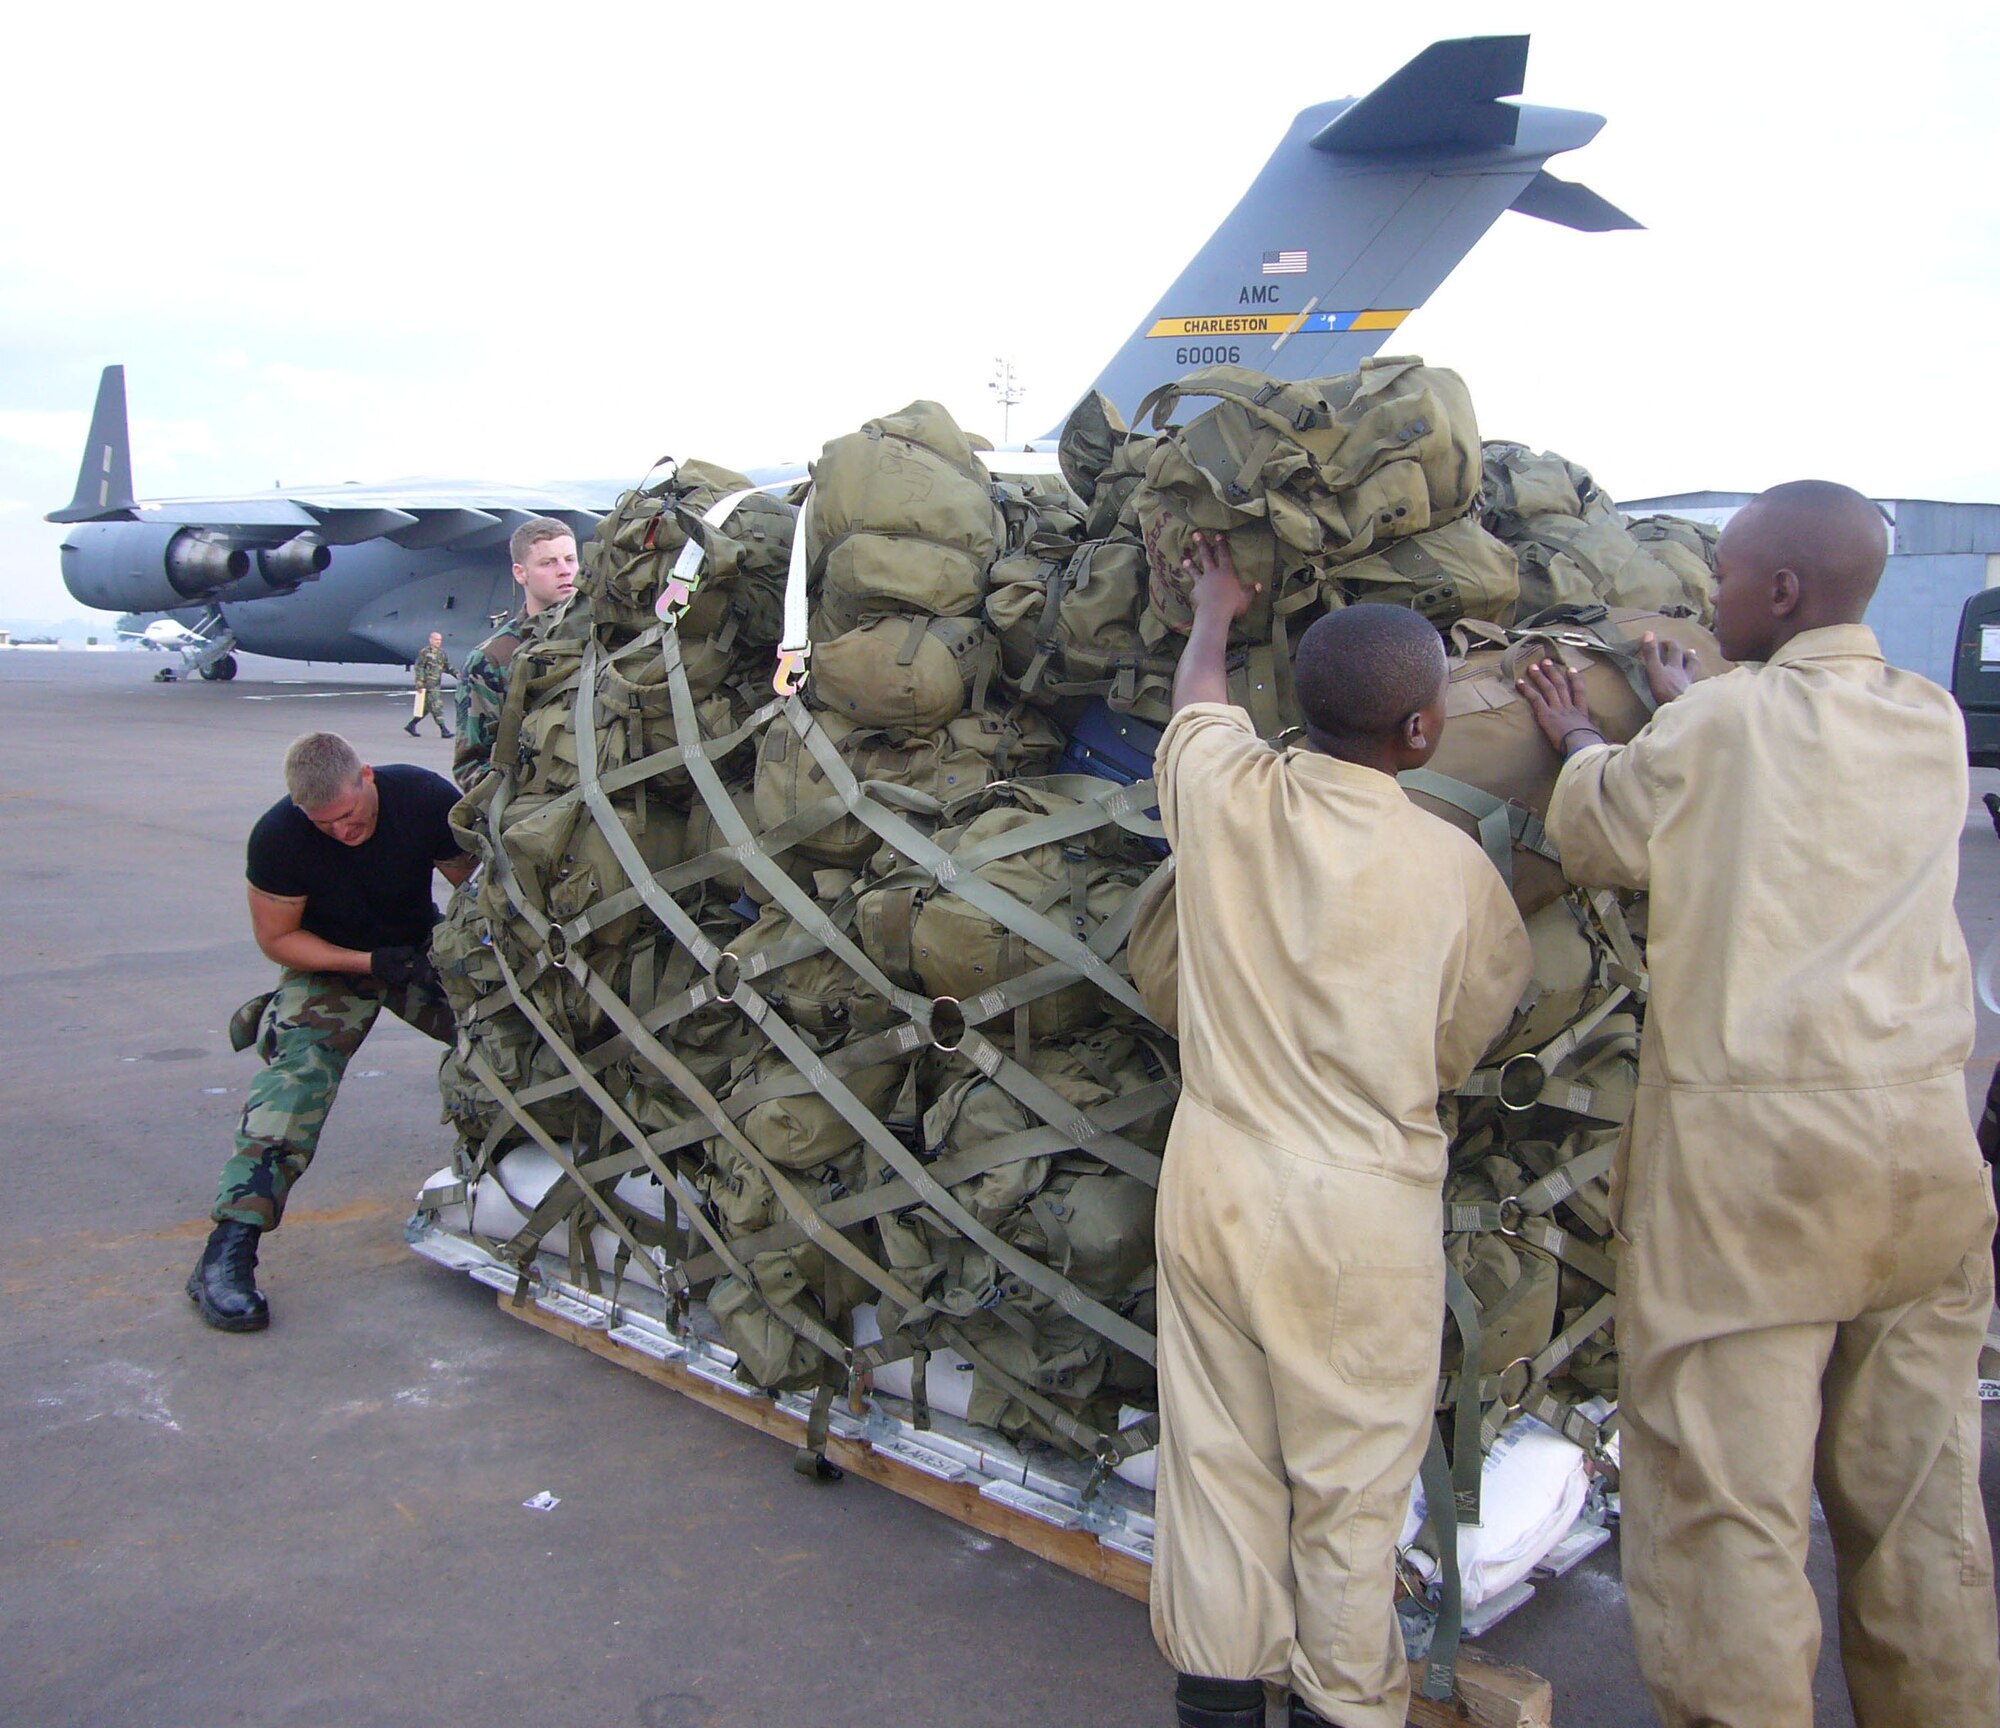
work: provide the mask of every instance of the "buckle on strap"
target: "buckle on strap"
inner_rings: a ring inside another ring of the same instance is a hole
[[[798,693],[806,679],[811,652],[810,645],[794,648],[779,648],[777,670],[773,680],[773,689],[779,697],[788,698]]]

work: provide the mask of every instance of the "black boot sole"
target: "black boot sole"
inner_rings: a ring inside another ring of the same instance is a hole
[[[250,1332],[267,1329],[269,1325],[268,1309],[259,1314],[234,1316],[226,1315],[212,1306],[204,1297],[198,1271],[188,1279],[184,1289],[189,1299],[196,1305],[201,1318],[212,1327],[229,1332]]]

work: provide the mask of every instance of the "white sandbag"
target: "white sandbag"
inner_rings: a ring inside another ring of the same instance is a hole
[[[974,1376],[972,1364],[957,1353],[943,1349],[931,1352],[926,1381],[927,1398],[931,1408],[962,1420],[969,1418]],[[907,1357],[871,1370],[873,1389],[886,1395],[913,1401],[913,1361]],[[881,1341],[878,1312],[874,1304],[863,1304],[853,1311],[854,1344],[858,1348]]]
[[[1480,1527],[1459,1526],[1457,1544],[1464,1607],[1468,1612],[1523,1580],[1571,1528],[1587,1497],[1589,1482],[1588,1458],[1582,1449],[1533,1417],[1523,1416],[1502,1433],[1486,1459],[1482,1474]],[[1417,1537],[1426,1513],[1422,1483],[1416,1481],[1399,1545],[1407,1550]],[[1413,1550],[1405,1556],[1426,1579],[1435,1576],[1436,1565],[1429,1555]]]
[[[1151,1448],[1122,1460],[1114,1466],[1114,1473],[1123,1480],[1150,1493],[1155,1491],[1157,1478],[1157,1448]],[[1146,1418],[1151,1412],[1130,1406],[1122,1406],[1119,1415],[1119,1427],[1121,1432]]]
[[[490,1172],[475,1184],[472,1200],[472,1228],[479,1236],[504,1241],[515,1235],[562,1174],[560,1165],[546,1153],[530,1146],[509,1152],[497,1160]]]
[[[470,1221],[467,1207],[461,1199],[435,1208],[439,1227],[448,1232],[463,1233],[469,1229]],[[457,1182],[457,1177],[449,1167],[434,1173],[423,1185],[419,1192],[416,1203],[419,1211],[431,1209],[435,1203],[432,1198],[433,1191],[450,1187]]]

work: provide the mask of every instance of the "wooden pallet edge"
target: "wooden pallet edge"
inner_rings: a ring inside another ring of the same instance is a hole
[[[877,1452],[867,1441],[831,1436],[825,1454],[842,1469],[934,1509],[954,1520],[1143,1603],[1149,1596],[1150,1568],[1137,1558],[1108,1549],[1089,1531],[1065,1530],[981,1496],[975,1486],[940,1480]],[[736,1421],[798,1447],[805,1439],[805,1423],[764,1396],[727,1391],[673,1363],[662,1362],[611,1339],[602,1328],[585,1326],[500,1291],[495,1298],[500,1311]],[[1412,1696],[1407,1722],[1422,1728],[1551,1728],[1553,1706],[1550,1682],[1528,1670],[1492,1661],[1465,1649],[1458,1662],[1459,1699],[1442,1703],[1417,1696],[1422,1666],[1412,1663]]]

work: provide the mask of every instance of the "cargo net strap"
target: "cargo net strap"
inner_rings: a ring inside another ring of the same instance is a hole
[[[1062,1445],[1105,1469],[1152,1442],[1150,1425],[1102,1432],[999,1368],[941,1309],[852,1239],[859,1225],[923,1207],[1021,1283],[1112,1344],[1150,1365],[1156,1350],[1153,1334],[983,1224],[951,1190],[974,1177],[1029,1158],[1080,1152],[1156,1188],[1160,1160],[1118,1130],[1170,1106],[1179,1088],[1170,1076],[1085,1110],[1069,1102],[987,1034],[1038,999],[1084,978],[1134,1015],[1146,1015],[1135,989],[1111,962],[1129,927],[1129,912],[1106,921],[1088,940],[972,872],[997,854],[1070,839],[1113,823],[1144,826],[1154,786],[1084,781],[1085,803],[1020,827],[985,854],[955,857],[939,848],[877,789],[861,784],[797,694],[766,703],[724,737],[704,739],[674,630],[654,628],[610,655],[594,637],[584,643],[571,694],[579,786],[574,791],[630,884],[569,919],[550,919],[524,891],[500,837],[511,794],[504,775],[486,804],[487,869],[540,949],[519,964],[495,941],[506,997],[560,1062],[564,1075],[514,1092],[479,1054],[476,1017],[467,1064],[505,1113],[475,1152],[472,1178],[488,1172],[516,1128],[556,1161],[563,1174],[503,1252],[524,1270],[549,1230],[586,1212],[620,1239],[620,1266],[636,1260],[678,1301],[711,1277],[735,1276],[785,1328],[823,1354],[841,1376],[911,1353],[933,1334],[1041,1420]],[[956,894],[1051,961],[964,1002],[933,1000],[891,980],[829,909],[798,884],[772,855],[848,815],[858,819],[932,884]],[[1040,1125],[927,1164],[847,1083],[860,1069],[954,1049]],[[765,1154],[739,1120],[760,1101],[811,1092],[829,1103],[883,1167],[881,1182],[835,1198],[816,1197]],[[757,1280],[752,1260],[809,1242],[867,1285],[912,1337],[861,1350]],[[757,989],[766,973],[825,952],[894,1010],[894,1025],[824,1054]],[[741,815],[716,764],[769,725],[789,726],[825,776],[830,795],[760,838]],[[677,744],[607,773],[599,769],[598,671],[605,660],[658,653],[669,689]],[[610,799],[674,769],[686,772],[724,844],[656,874],[652,871]],[[737,1010],[789,1066],[785,1074],[720,1099],[673,1049],[673,1027],[691,1014],[725,1003]],[[736,866],[796,923],[792,939],[743,961],[715,941],[677,897]],[[667,935],[685,983],[640,1011],[588,963],[591,935],[641,906]],[[732,1241],[676,1158],[708,1140],[722,1140],[769,1184],[785,1220]],[[644,1241],[609,1190],[623,1174],[646,1169],[674,1196],[693,1237],[680,1246]],[[602,1079],[609,1065],[641,1061],[688,1107],[677,1123],[649,1130],[636,1121]],[[616,1035],[585,1051],[537,1000],[537,982],[562,971],[608,1020]],[[604,1145],[575,1153],[539,1123],[531,1107],[573,1093],[585,1098],[604,1124]]]

